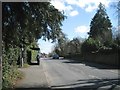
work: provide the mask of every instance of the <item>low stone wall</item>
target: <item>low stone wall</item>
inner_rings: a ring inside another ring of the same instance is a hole
[[[96,53],[98,54],[94,53],[87,53],[85,54],[84,55],[84,60],[92,62],[100,63],[105,64],[117,66],[119,65],[119,58],[118,53],[110,54],[100,54]]]

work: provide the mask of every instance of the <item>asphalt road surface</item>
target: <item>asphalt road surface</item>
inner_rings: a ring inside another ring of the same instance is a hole
[[[75,62],[70,60],[60,59],[62,60],[54,59],[41,59],[41,64],[43,68],[45,75],[46,76],[49,87],[51,87],[53,89],[66,89],[83,90],[115,90],[120,90],[120,86],[119,85],[120,81],[119,76],[119,71],[118,69],[114,69],[111,67],[101,65],[97,64],[81,62]]]

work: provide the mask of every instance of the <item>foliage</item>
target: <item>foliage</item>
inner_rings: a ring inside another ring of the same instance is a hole
[[[120,46],[120,37],[116,37],[114,40],[114,42]]]
[[[2,16],[3,20],[2,24],[3,28],[2,35],[3,33],[3,40],[5,43],[5,48],[12,46],[16,47],[17,46],[21,46],[21,43],[25,44],[23,45],[28,45],[32,42],[41,38],[42,36],[44,40],[48,39],[52,39],[54,42],[56,38],[58,38],[60,33],[62,32],[60,26],[62,25],[62,21],[66,18],[65,17],[61,12],[56,9],[48,2],[41,2],[37,3],[29,2],[23,2],[17,3],[19,2],[13,3],[7,2],[3,2],[2,7]]]
[[[90,24],[90,32],[88,33],[90,38],[98,39],[101,43],[108,42],[106,41],[111,41],[112,39],[112,32],[111,28],[112,26],[109,18],[106,12],[106,11],[104,6],[101,2],[98,7],[97,13],[95,15],[92,20]]]
[[[39,52],[35,50],[30,49],[33,48],[39,48],[38,43],[35,41],[33,42],[29,45],[26,47],[27,51],[27,54],[28,64],[30,60],[34,60],[32,61],[36,60],[36,57]],[[29,53],[29,54],[28,55],[28,53]],[[30,55],[30,53],[31,53],[31,54]]]
[[[64,39],[66,40],[63,39],[59,40],[59,41],[54,48],[54,51],[52,52],[56,52],[58,55],[66,57],[67,56],[68,57],[74,55],[75,56],[81,53],[81,48],[82,42],[81,38],[73,38],[73,40]]]
[[[97,52],[102,53],[110,53],[116,51],[116,47],[117,47],[114,43],[112,39],[112,25],[108,16],[105,9],[104,5],[101,3],[100,3],[98,7],[97,13],[95,15],[92,20],[90,24],[90,32],[88,33],[89,35],[88,39],[83,43],[82,48],[81,48],[83,53],[88,53],[86,52],[92,53],[90,52],[99,53]]]
[[[65,34],[63,33],[62,32],[58,40],[57,41],[56,45],[54,47],[53,53],[56,53],[60,56],[64,56],[66,52],[66,50],[65,50],[68,39],[67,39]]]
[[[81,39],[77,38],[72,38],[74,39],[70,41],[71,45],[72,49],[73,47],[74,53],[74,54],[77,53],[75,54],[80,53],[81,53],[81,47],[82,43]],[[71,52],[72,52],[72,51],[71,50]]]
[[[114,42],[113,41],[107,42],[103,44],[98,40],[96,40],[92,38],[88,38],[85,42],[84,40],[84,43],[83,43],[81,48],[82,54],[87,53],[92,53],[99,54],[97,53],[101,54],[105,54],[118,53],[119,49],[120,51],[120,46]]]
[[[88,38],[85,42],[84,40],[84,43],[83,43],[81,48],[82,52],[83,53],[89,52],[87,53],[89,53],[98,51],[102,46],[102,45],[99,40],[96,40],[92,38]]]
[[[2,4],[2,36],[3,54],[3,86],[4,88],[11,87],[13,84],[15,79],[19,76],[16,72],[17,71],[16,64],[19,56],[21,52],[20,49],[22,47],[24,48],[24,52],[22,53],[26,54],[27,49],[29,51],[30,49],[28,48],[32,47],[36,47],[38,46],[36,43],[38,39],[43,38],[45,41],[46,39],[50,40],[50,39],[54,41],[59,38],[62,33],[61,29],[62,23],[62,21],[66,18],[63,13],[59,11],[53,6],[48,2],[26,2],[4,2]]]
[[[2,81],[3,89],[5,88],[9,88],[14,86],[15,85],[15,81],[19,78],[22,78],[22,74],[18,71],[17,70],[16,59],[17,61],[17,52],[16,54],[17,50],[17,49],[10,48],[9,51],[6,52],[4,49],[4,48],[3,46],[3,51],[2,66],[2,72],[3,76],[2,74],[3,78],[2,76],[3,82]]]
[[[31,51],[32,57],[32,61],[36,61],[37,60],[36,57],[38,53],[38,51],[32,50]]]
[[[99,49],[99,53],[104,54],[119,53],[120,49],[120,46],[117,44],[113,42],[110,42],[110,44],[106,46],[105,45],[103,46]]]
[[[114,28],[116,27],[113,28],[114,33],[114,37],[113,40],[114,38],[114,43],[118,44],[120,47],[120,31],[119,33],[120,29],[120,0],[117,1],[119,2],[113,2],[113,4],[112,5],[116,12],[116,15],[118,19],[118,27]]]

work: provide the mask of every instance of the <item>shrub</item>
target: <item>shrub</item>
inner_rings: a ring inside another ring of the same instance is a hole
[[[114,43],[114,42],[110,42],[112,43],[106,44],[99,49],[99,53],[104,54],[105,54],[118,53],[120,50],[120,46]]]
[[[85,41],[84,42],[82,45],[81,49],[82,53],[87,53],[85,52],[89,53],[97,51],[102,45],[99,40],[95,40],[91,38],[89,38]]]
[[[17,64],[16,66],[17,58],[17,49],[15,48],[11,48],[7,50],[9,51],[6,51],[3,47],[3,51],[2,64],[2,85],[3,89],[7,88],[11,88],[15,85],[15,81],[18,80],[16,79],[22,77],[20,73],[17,69]]]

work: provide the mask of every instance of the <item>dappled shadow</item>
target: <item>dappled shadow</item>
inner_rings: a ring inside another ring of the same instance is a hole
[[[41,58],[41,60],[64,60],[64,57],[59,57],[59,59],[53,59],[53,57],[48,57],[50,58]]]
[[[118,87],[120,90],[120,86],[118,86],[120,82],[120,79],[90,79],[86,80],[79,80],[75,83],[64,85],[53,86],[51,87],[56,89],[59,88],[59,90],[63,89],[68,90],[66,89],[70,90],[68,89],[75,90],[99,90],[97,89],[101,90],[105,90],[103,89],[108,90],[114,90],[114,89],[118,90]]]
[[[83,63],[82,61],[77,61],[73,60],[69,60],[67,61],[63,61],[63,63],[72,63],[76,64]]]
[[[30,65],[39,65],[39,63],[30,63]]]
[[[19,88],[9,89],[11,88],[7,89],[3,89],[6,90],[120,90],[120,84],[119,86],[120,82],[120,78],[116,78],[114,79],[86,79],[78,80],[75,82],[71,82],[71,84],[60,85],[48,87],[36,87],[32,88],[34,87],[24,88]]]
[[[120,67],[119,66],[115,66],[103,64],[93,63],[89,62],[85,62],[83,63],[87,66],[95,67],[101,69],[120,69]]]
[[[68,61],[63,61],[63,63],[76,64],[81,64],[79,63],[84,64],[87,66],[93,67],[101,69],[120,69],[120,67],[118,66],[107,65],[105,64],[97,63],[85,61],[80,60],[82,61],[76,60],[66,60]]]
[[[42,60],[61,60],[59,59],[53,59],[52,57],[50,58],[45,58]]]

